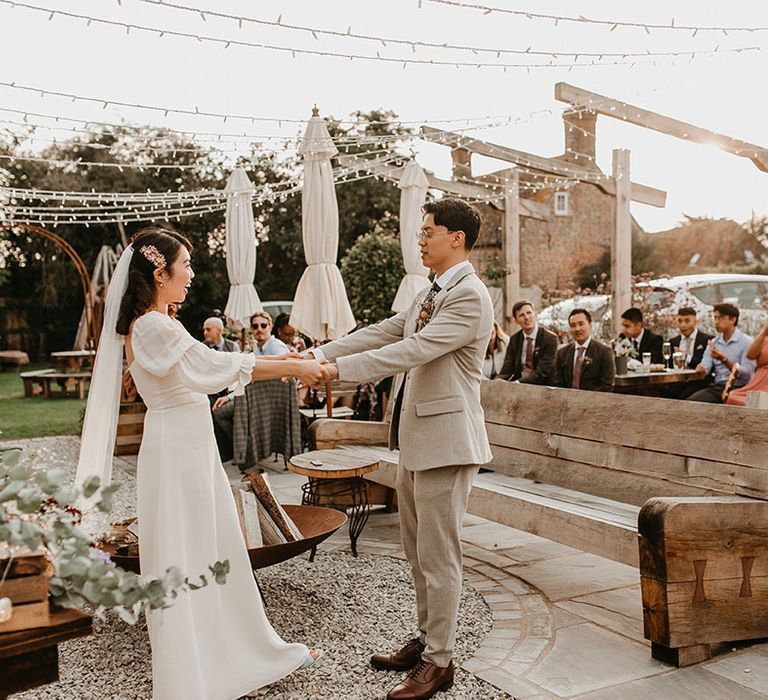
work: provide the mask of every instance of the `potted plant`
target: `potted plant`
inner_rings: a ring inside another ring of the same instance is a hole
[[[80,608],[89,605],[98,616],[111,608],[125,621],[133,625],[144,608],[156,609],[170,606],[181,592],[195,590],[208,585],[211,580],[223,585],[229,570],[229,561],[218,562],[208,567],[210,571],[193,581],[175,567],[169,568],[161,577],[135,574],[116,566],[106,553],[95,547],[92,539],[81,526],[83,518],[94,512],[107,513],[111,510],[113,493],[120,487],[114,484],[102,488],[97,477],[91,477],[80,489],[67,486],[65,471],[58,469],[33,472],[20,463],[21,449],[0,449],[0,611],[7,620],[13,616],[12,600],[3,594],[3,585],[15,560],[31,552],[38,556],[42,552],[48,560],[48,590],[50,601],[63,607]],[[93,503],[88,509],[81,508],[81,503]]]

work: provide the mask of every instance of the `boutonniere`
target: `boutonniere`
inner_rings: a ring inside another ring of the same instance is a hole
[[[534,359],[539,353],[539,348],[534,347],[533,355]]]
[[[586,367],[590,366],[592,363],[592,358],[588,356],[586,356],[583,360],[582,364],[585,368]]]
[[[700,350],[704,349],[704,345],[702,344],[700,344],[696,346],[696,350]]]

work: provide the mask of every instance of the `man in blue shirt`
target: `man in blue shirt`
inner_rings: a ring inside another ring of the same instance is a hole
[[[701,361],[697,368],[698,372],[704,375],[713,375],[713,383],[691,395],[688,400],[713,403],[723,403],[723,394],[727,383],[736,368],[732,388],[742,387],[749,382],[755,370],[755,361],[747,358],[746,351],[753,339],[737,329],[739,309],[730,303],[715,304],[713,316],[715,327],[718,333],[714,339],[710,341]]]
[[[273,355],[278,356],[291,352],[286,344],[278,338],[272,335],[272,319],[268,312],[261,311],[254,314],[250,320],[251,327],[256,343],[252,352],[258,356]]]

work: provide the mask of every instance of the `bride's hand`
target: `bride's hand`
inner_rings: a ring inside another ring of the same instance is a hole
[[[296,364],[294,375],[305,385],[315,388],[325,381],[326,373],[324,365],[314,360],[303,360]]]
[[[259,360],[260,359],[276,361],[280,361],[296,359],[306,359],[305,356],[299,353],[292,352],[288,352],[281,355],[268,355],[260,356]]]

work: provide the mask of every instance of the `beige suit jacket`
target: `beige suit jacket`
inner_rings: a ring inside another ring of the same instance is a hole
[[[405,381],[400,418],[391,422],[389,441],[390,449],[401,448],[400,462],[407,470],[418,471],[447,466],[485,464],[492,459],[480,401],[483,362],[493,323],[493,308],[488,290],[470,266],[458,271],[445,288],[436,295],[432,320],[416,334],[417,317],[428,288],[420,293],[409,308],[389,319],[322,347],[324,357],[337,363],[340,379],[353,382],[375,381],[397,374],[391,396],[393,402]]]

